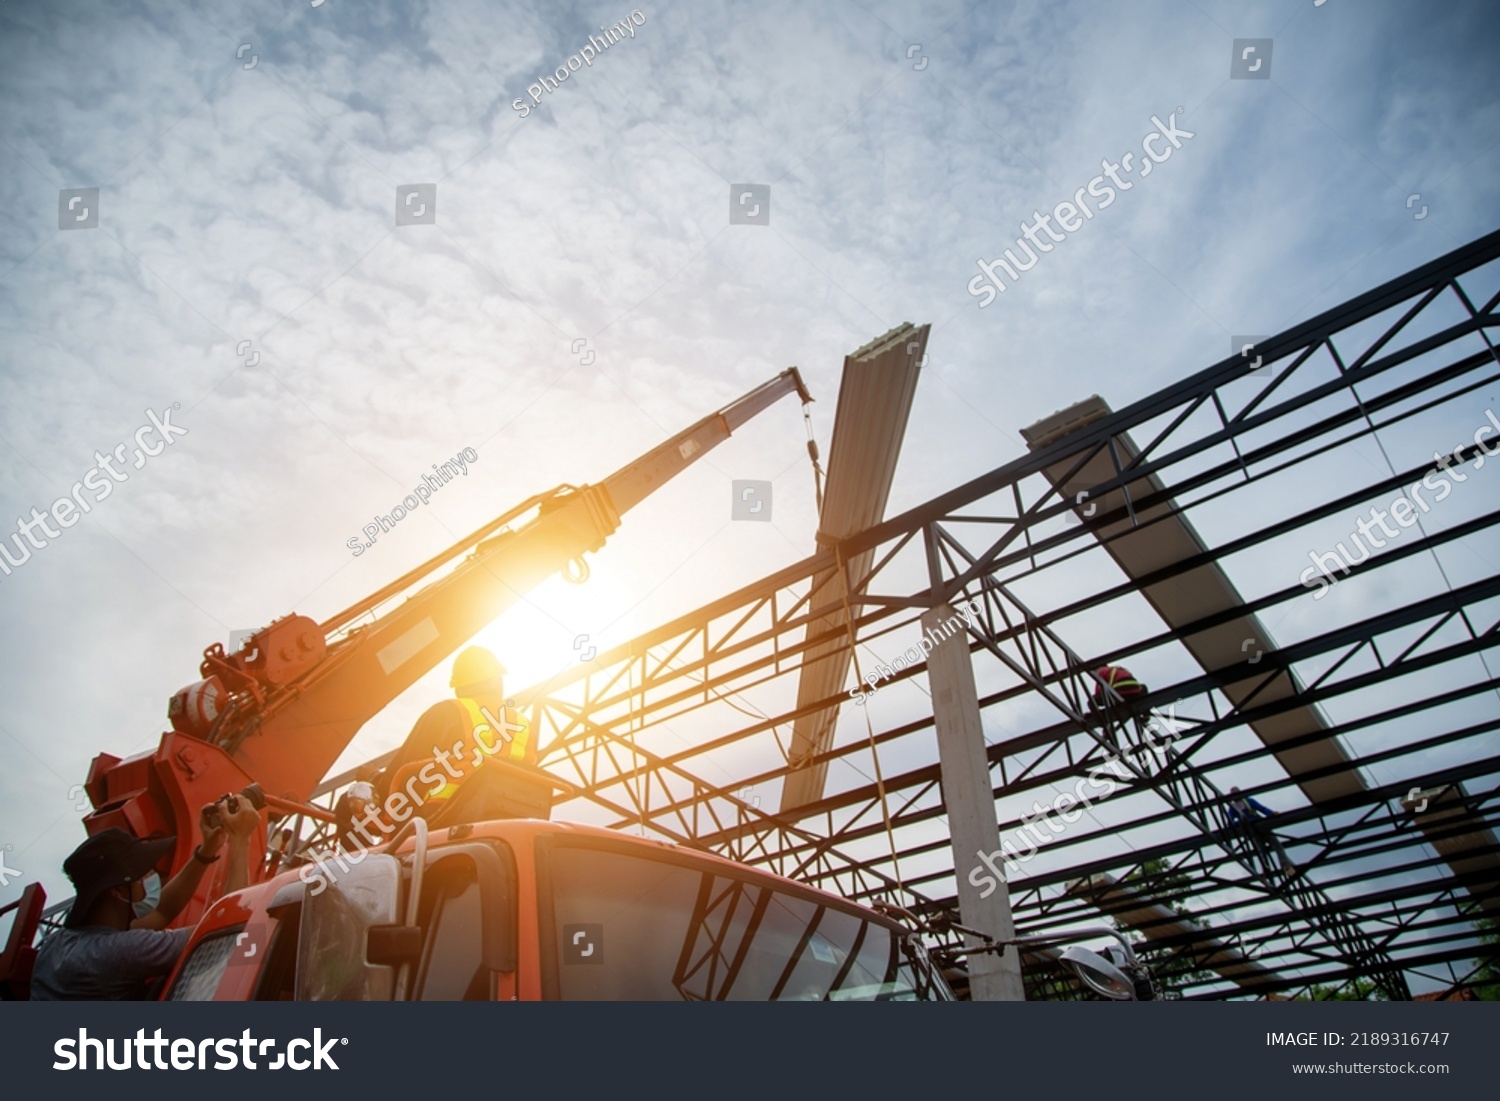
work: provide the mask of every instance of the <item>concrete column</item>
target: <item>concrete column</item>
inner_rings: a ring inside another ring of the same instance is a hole
[[[923,613],[922,624],[930,639],[938,639],[951,618],[961,626],[936,646],[927,659],[939,753],[942,786],[950,828],[961,923],[1003,940],[1015,937],[1008,885],[1003,880],[984,898],[980,893],[994,878],[979,860],[979,853],[998,853],[1000,842],[975,683],[962,617],[946,604]],[[967,957],[973,1000],[1025,1000],[1018,950],[1009,947],[1003,957],[988,952]],[[982,870],[978,887],[968,877],[976,867]],[[982,942],[968,938],[969,947],[978,947]]]

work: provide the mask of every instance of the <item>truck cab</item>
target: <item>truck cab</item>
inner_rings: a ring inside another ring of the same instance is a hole
[[[913,933],[881,914],[821,891],[695,850],[588,826],[531,819],[462,823],[431,832],[418,820],[381,849],[330,854],[219,900],[204,914],[164,992],[165,1000],[413,1000],[417,1001],[652,1000],[948,1000],[953,997]]]

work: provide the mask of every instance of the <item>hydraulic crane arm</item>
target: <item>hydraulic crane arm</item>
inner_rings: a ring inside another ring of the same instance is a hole
[[[191,853],[196,806],[249,780],[259,783],[271,800],[305,801],[363,724],[541,582],[580,563],[584,554],[602,547],[624,513],[731,435],[732,431],[790,392],[812,400],[795,366],[706,417],[594,485],[562,486],[524,502],[366,599],[321,624],[294,613],[253,634],[234,655],[218,644],[207,648],[200,670],[205,680],[178,693],[171,713],[178,733],[165,734],[157,751],[123,761],[106,754],[96,758],[86,787],[97,809],[85,822],[91,832],[117,825],[141,836],[158,830],[178,835],[178,865]],[[407,599],[382,610],[404,593]]]
[[[813,401],[796,367],[792,367],[711,415],[606,478],[602,485],[615,509],[622,514],[645,498],[698,459],[705,452],[729,437],[732,432],[789,393],[796,391],[805,406]]]

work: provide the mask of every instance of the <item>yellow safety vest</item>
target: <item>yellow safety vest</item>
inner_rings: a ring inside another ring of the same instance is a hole
[[[469,729],[466,739],[484,748],[486,756],[495,756],[519,762],[525,762],[531,759],[529,729],[519,711],[512,707],[503,707],[501,716],[497,716],[503,727],[496,731],[485,717],[480,705],[472,699],[459,698],[458,702],[464,707],[469,719]],[[485,737],[476,733],[481,726],[486,728]],[[507,736],[511,739],[508,744],[503,741]]]
[[[465,778],[470,775],[491,756],[519,763],[531,763],[529,728],[515,708],[504,708],[502,715],[496,717],[503,726],[498,730],[485,717],[480,704],[472,699],[459,697],[457,701],[462,705],[468,719],[468,728],[464,735],[459,767]],[[429,795],[428,800],[446,800],[457,791],[462,779],[455,780],[445,774],[445,784]],[[506,741],[508,725],[510,741]]]

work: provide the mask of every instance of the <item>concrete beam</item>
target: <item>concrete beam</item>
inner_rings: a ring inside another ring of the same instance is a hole
[[[1280,746],[1328,728],[1316,704],[1304,704],[1248,724],[1313,805],[1362,792],[1366,786],[1338,740],[1332,738],[1286,749]],[[1149,508],[1136,508],[1137,525],[1128,516],[1098,529],[1096,534],[1104,548],[1131,581],[1206,552],[1207,545],[1174,501],[1165,500]],[[1205,616],[1244,606],[1240,594],[1220,563],[1211,560],[1179,575],[1138,589],[1173,632]],[[1104,494],[1093,490],[1118,474],[1108,453],[1100,451],[1078,473],[1067,475],[1077,456],[1055,462],[1044,473],[1064,497],[1074,502],[1080,518],[1124,507],[1127,488],[1134,500],[1165,491],[1163,480],[1152,474]],[[1247,612],[1191,635],[1177,634],[1182,645],[1207,673],[1245,664],[1248,646],[1274,650],[1269,631],[1255,613]],[[1110,415],[1110,406],[1096,394],[1021,431],[1033,451]],[[1262,707],[1300,695],[1303,688],[1293,672],[1284,670],[1268,683],[1257,673],[1223,687],[1224,696],[1237,707],[1251,698]],[[1112,440],[1122,464],[1133,460],[1139,451],[1127,432]],[[1135,667],[1132,671],[1150,685],[1150,669]],[[1342,771],[1306,780],[1304,775],[1341,767]]]
[[[818,534],[819,545],[843,539],[883,521],[925,351],[929,326],[904,323],[849,355],[844,364],[832,435]],[[851,660],[843,601],[843,582],[832,570],[814,577],[809,636],[832,632],[831,640],[810,648],[804,656],[798,683],[798,718],[794,721],[790,753],[792,765],[782,789],[781,813],[791,814],[825,795],[827,763],[810,761],[832,747],[839,710],[838,705],[807,711],[817,701],[841,695],[846,686]],[[868,550],[845,563],[853,589],[857,592],[875,557]]]
[[[964,632],[953,632],[936,644],[928,658],[928,670],[938,744],[944,802],[950,828],[961,923],[1003,941],[1015,936],[1008,884],[1002,880],[985,898],[968,874],[980,864],[978,854],[999,852],[1000,841],[975,680]],[[988,952],[967,957],[972,1000],[1025,1001],[1018,949],[1009,948],[1002,957]],[[924,612],[921,622],[929,639],[943,636],[942,623],[958,614],[945,604]],[[976,938],[966,938],[969,948],[983,944]]]

